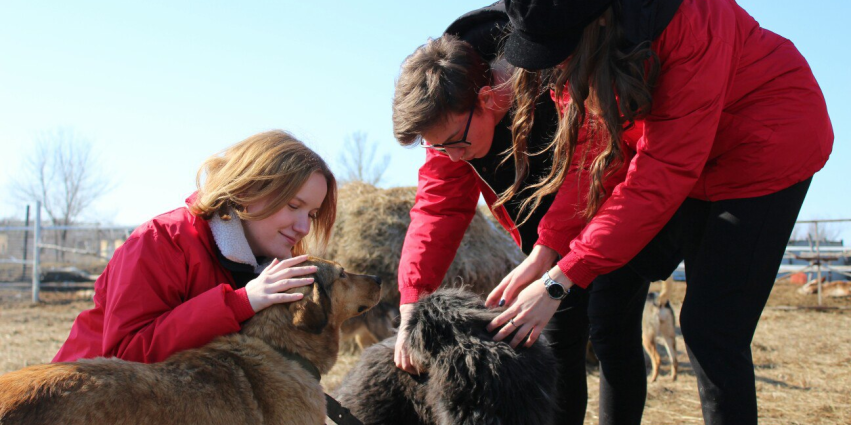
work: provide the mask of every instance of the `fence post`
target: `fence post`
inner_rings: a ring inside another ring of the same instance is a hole
[[[23,260],[22,267],[22,271],[20,281],[24,281],[27,264],[28,238],[29,231],[27,228],[24,232],[22,259]],[[25,227],[28,228],[30,223],[30,205],[26,205]]]
[[[818,303],[819,306],[822,306],[822,292],[821,277],[822,279],[821,270],[821,266],[820,245],[820,237],[818,227],[818,221],[814,221],[815,237],[816,256],[817,274],[817,281]]]
[[[33,224],[34,228],[33,258],[32,293],[32,302],[35,303],[39,302],[40,278],[39,268],[40,258],[41,217],[41,202],[36,200],[35,209],[35,219]]]

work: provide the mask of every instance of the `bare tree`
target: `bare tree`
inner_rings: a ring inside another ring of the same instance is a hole
[[[111,182],[104,173],[96,155],[92,153],[90,142],[70,129],[59,128],[41,134],[38,138],[34,151],[26,161],[23,170],[11,185],[12,192],[19,198],[27,202],[40,201],[52,224],[60,226],[67,226],[76,222],[84,211],[95,201],[112,188]],[[67,238],[67,229],[60,233],[62,246]]]
[[[339,159],[344,176],[343,181],[360,181],[375,185],[379,183],[390,162],[390,154],[384,154],[379,160],[377,157],[377,144],[368,142],[367,134],[363,132],[355,132],[347,136],[341,153]]]
[[[840,239],[842,231],[841,223],[831,222],[823,222],[818,224],[817,230],[818,235],[816,237],[816,227],[815,223],[809,223],[808,232],[809,237],[814,239],[817,238],[822,241],[837,241]]]

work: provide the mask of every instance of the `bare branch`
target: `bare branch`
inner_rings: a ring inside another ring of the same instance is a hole
[[[89,206],[112,188],[111,181],[102,172],[100,163],[92,151],[90,142],[78,135],[71,129],[60,128],[40,134],[35,148],[18,177],[11,182],[12,195],[26,202],[39,200],[52,223],[67,225],[74,223]]]
[[[384,154],[379,160],[376,156],[378,147],[377,143],[370,143],[367,138],[367,134],[363,132],[355,132],[346,138],[339,160],[342,168],[342,181],[359,181],[368,183],[376,186],[381,180],[389,165],[390,159],[390,154]]]
[[[829,222],[818,223],[817,229],[816,227],[816,223],[810,223],[808,227],[808,233],[810,237],[814,239],[817,238],[822,241],[837,241],[841,238],[842,228],[841,223]],[[816,235],[816,229],[818,234]]]

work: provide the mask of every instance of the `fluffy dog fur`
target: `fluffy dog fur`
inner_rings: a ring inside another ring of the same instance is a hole
[[[664,345],[670,359],[672,368],[671,376],[673,381],[677,379],[678,363],[676,354],[675,323],[675,313],[668,300],[673,281],[672,277],[662,282],[661,293],[650,292],[647,296],[642,320],[643,336],[642,334],[643,346],[651,362],[651,381],[655,381],[658,375],[661,357],[656,345],[656,337],[662,337]]]
[[[395,336],[366,349],[359,361],[344,379],[336,394],[340,402],[365,424],[554,424],[554,394],[556,386],[556,362],[544,336],[529,348],[514,350],[506,342],[494,342],[485,327],[499,312],[485,308],[479,296],[456,289],[444,289],[421,300],[416,306],[409,322],[404,324],[410,332],[408,340],[414,361],[429,371],[419,376],[413,376],[397,368],[394,362]]]
[[[325,419],[325,394],[318,381],[302,364],[282,353],[296,353],[311,363],[322,373],[327,373],[336,361],[339,344],[341,322],[375,305],[380,299],[380,282],[373,276],[346,274],[338,264],[313,258],[303,265],[318,265],[314,285],[293,289],[306,295],[301,301],[276,305],[263,310],[245,323],[240,333],[217,338],[203,347],[177,353],[162,363],[144,364],[104,358],[35,366],[0,376],[0,424],[265,424],[323,424]]]

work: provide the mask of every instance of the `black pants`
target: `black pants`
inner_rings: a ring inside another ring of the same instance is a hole
[[[704,419],[707,424],[757,424],[757,414],[754,373],[750,346],[757,323],[773,286],[782,257],[810,183],[809,179],[775,193],[760,197],[710,202],[688,198],[658,235],[626,266],[597,278],[586,291],[572,292],[548,325],[547,334],[560,360],[559,406],[563,412],[564,423],[582,424],[587,400],[587,387],[584,371],[585,344],[589,337],[601,364],[600,399],[600,424],[640,424],[646,395],[646,374],[641,339],[641,317],[649,282],[667,278],[681,261],[685,261],[688,288],[681,311],[680,324],[691,362],[697,377]]]
[[[546,333],[559,362],[558,407],[561,413],[558,423],[583,425],[587,403],[587,387],[585,363],[586,346],[590,336],[595,353],[600,361],[600,423],[640,423],[646,394],[646,376],[644,355],[641,343],[641,318],[650,280],[641,277],[631,267],[625,267],[597,278],[587,290],[576,288],[572,290],[548,325]]]

